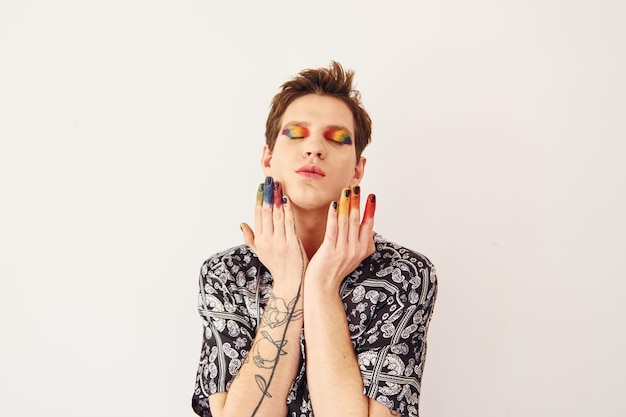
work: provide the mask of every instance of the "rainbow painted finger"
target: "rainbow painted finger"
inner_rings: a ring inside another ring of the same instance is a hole
[[[257,206],[261,206],[263,202],[264,190],[264,183],[260,183],[258,187],[256,197],[256,204]]]
[[[282,185],[279,181],[275,181],[274,184],[274,192],[273,201],[275,206],[280,206],[283,204],[282,201],[283,196],[282,191]]]
[[[263,202],[270,205],[270,206],[273,205],[274,199],[274,182],[273,178],[269,176],[265,178],[264,189],[263,198]]]
[[[357,185],[352,188],[351,199],[350,206],[350,210],[360,210],[360,186]]]
[[[364,221],[369,220],[374,218],[375,211],[376,207],[376,197],[374,194],[370,194],[368,197],[365,208],[363,219]]]
[[[350,198],[351,192],[350,188],[344,188],[342,191],[341,198],[340,196],[338,211],[339,215],[346,215],[349,213],[350,205]]]

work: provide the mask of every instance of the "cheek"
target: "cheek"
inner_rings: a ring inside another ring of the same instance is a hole
[[[345,168],[343,168],[341,172],[341,176],[343,180],[342,182],[346,184],[350,184],[355,174],[355,166],[352,164],[346,163]]]
[[[283,181],[286,177],[287,169],[284,164],[282,164],[279,159],[274,159],[270,162],[269,167],[264,168],[264,175],[273,177],[275,181]]]
[[[342,164],[341,162],[342,170],[342,171],[346,173],[348,175],[353,176],[356,167],[355,158],[354,156],[350,154],[343,158],[342,159]]]

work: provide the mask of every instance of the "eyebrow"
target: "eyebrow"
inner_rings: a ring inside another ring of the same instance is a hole
[[[283,128],[285,128],[293,126],[302,126],[309,127],[310,125],[310,123],[301,121],[292,121],[283,125]]]

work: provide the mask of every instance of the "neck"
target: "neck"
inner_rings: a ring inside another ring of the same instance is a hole
[[[324,239],[328,210],[324,208],[324,209],[314,211],[304,210],[294,207],[295,222],[297,234],[301,241],[308,258],[311,259],[321,245]]]

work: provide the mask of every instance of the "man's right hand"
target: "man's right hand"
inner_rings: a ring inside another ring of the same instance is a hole
[[[274,182],[273,177],[266,177],[265,182],[259,186],[255,211],[255,226],[254,231],[245,223],[241,224],[244,241],[256,254],[264,265],[268,268],[274,280],[274,286],[290,288],[301,284],[308,261],[307,257],[301,242],[296,233],[294,214],[291,208],[291,203],[287,197],[283,196],[281,182]]]

